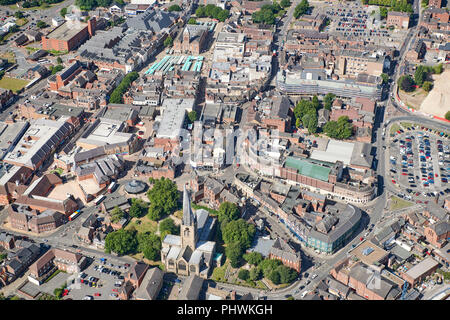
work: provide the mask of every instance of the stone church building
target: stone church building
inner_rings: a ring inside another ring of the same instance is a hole
[[[206,210],[200,209],[193,212],[191,206],[191,197],[185,185],[183,196],[183,213],[182,222],[180,228],[180,236],[167,234],[162,243],[161,259],[165,266],[167,272],[172,272],[185,276],[196,275],[206,279],[213,267],[214,256],[216,247],[216,243],[210,240],[216,225],[216,219],[209,216]]]

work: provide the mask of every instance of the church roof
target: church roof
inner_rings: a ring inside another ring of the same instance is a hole
[[[187,191],[186,186],[184,186],[183,199],[183,225],[185,225],[189,226],[193,225],[196,219],[194,215],[191,207],[190,196],[189,192]]]

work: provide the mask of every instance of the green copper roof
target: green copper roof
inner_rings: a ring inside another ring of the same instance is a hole
[[[291,157],[287,157],[285,164],[286,167],[297,169],[299,174],[323,181],[328,181],[328,177],[331,170],[331,168],[317,165],[305,160],[302,160],[298,158]]]

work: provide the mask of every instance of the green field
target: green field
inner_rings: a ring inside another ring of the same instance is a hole
[[[151,220],[146,216],[143,217],[138,219],[139,218],[133,218],[130,222],[126,227],[125,229],[127,230],[134,227],[137,232],[139,233],[143,233],[148,232],[155,233],[157,230],[158,225],[156,221]]]
[[[8,89],[13,91],[15,93],[25,87],[29,82],[30,81],[13,78],[7,77],[3,77],[0,81],[0,88]]]
[[[16,24],[20,27],[28,23],[28,20],[25,18],[20,18],[22,19],[17,19],[16,22]]]
[[[400,125],[396,123],[392,124],[392,125],[390,129],[390,134],[392,134],[393,135],[396,131],[400,129]]]
[[[394,196],[392,198],[391,196],[390,209],[392,211],[403,209],[409,207],[413,205],[413,203],[399,198]]]

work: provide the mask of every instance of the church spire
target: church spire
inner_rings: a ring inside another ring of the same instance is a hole
[[[190,195],[186,187],[186,185],[184,185],[183,200],[183,225],[189,226],[193,225],[195,221],[195,217],[191,208],[191,202]]]

